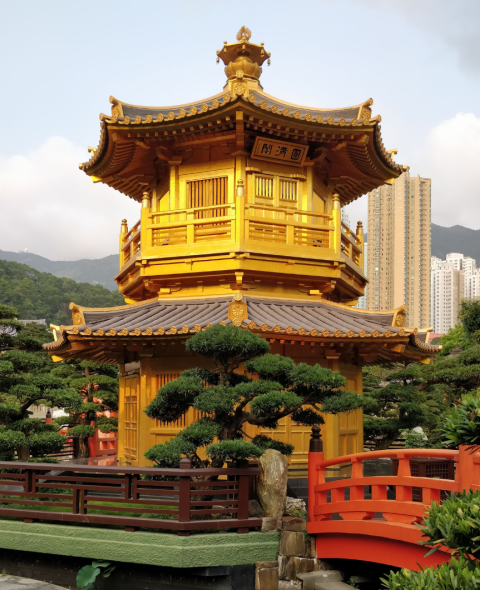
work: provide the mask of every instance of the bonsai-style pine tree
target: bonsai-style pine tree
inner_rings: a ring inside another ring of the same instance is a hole
[[[118,419],[114,417],[107,417],[102,414],[106,411],[116,411],[118,407],[118,370],[115,366],[84,360],[86,361],[71,361],[65,362],[53,370],[54,374],[64,379],[69,386],[77,391],[81,397],[81,403],[70,411],[70,416],[56,419],[56,423],[67,424],[71,427],[68,432],[69,436],[79,437],[79,456],[83,458],[89,458],[89,450],[88,439],[94,435],[96,427],[102,432],[113,432],[118,430]]]
[[[27,460],[31,457],[38,458],[61,450],[66,438],[58,433],[56,424],[45,424],[42,420],[30,418],[29,407],[33,404],[45,404],[53,407],[72,408],[81,404],[81,396],[62,379],[53,373],[54,364],[42,348],[42,344],[51,340],[51,335],[45,327],[32,324],[24,325],[16,320],[17,312],[11,307],[0,304],[0,460],[14,460],[15,452],[20,460]]]
[[[420,388],[422,382],[419,365],[411,364],[406,367],[389,374],[385,378],[387,383],[384,387],[380,387],[381,379],[370,372],[365,380],[364,395],[364,432],[365,440],[374,443],[375,450],[382,450],[386,449],[401,436],[402,432],[420,426],[434,426],[441,412],[441,395],[434,392],[427,393]]]
[[[149,417],[165,422],[177,421],[192,407],[205,415],[186,428],[170,441],[155,445],[144,455],[161,467],[177,467],[182,457],[190,458],[194,466],[221,467],[226,460],[240,460],[260,456],[266,448],[273,448],[287,455],[293,451],[293,447],[264,435],[256,436],[250,441],[245,441],[245,425],[250,424],[275,431],[281,419],[289,415],[295,424],[311,426],[324,423],[320,412],[336,414],[361,407],[361,397],[356,393],[341,391],[347,380],[338,373],[317,365],[295,364],[292,359],[268,354],[269,344],[260,336],[238,327],[217,325],[195,335],[186,342],[186,349],[203,357],[212,369],[200,368],[183,371],[178,379],[163,386],[145,411]],[[206,446],[207,459],[201,459],[198,450]],[[243,365],[246,374],[235,373]]]

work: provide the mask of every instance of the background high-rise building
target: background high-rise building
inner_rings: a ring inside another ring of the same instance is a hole
[[[419,176],[411,177],[408,170],[390,185],[385,185],[368,194],[368,242],[367,277],[369,281],[367,297],[367,310],[385,310],[397,307],[405,303],[409,306],[405,322],[408,327],[428,328],[430,324],[430,260],[431,188],[431,180]]]
[[[433,332],[439,334],[445,334],[458,323],[458,318],[460,303],[464,296],[464,283],[465,273],[461,268],[461,260],[459,265],[453,260],[448,262],[448,254],[447,261],[443,261],[435,257],[432,257],[431,266],[431,323],[433,328]]]
[[[368,284],[365,288],[365,294],[359,298],[358,303],[355,307],[362,309],[367,310],[367,304]],[[368,261],[368,245],[366,241],[363,248],[364,260],[364,273],[367,277]]]

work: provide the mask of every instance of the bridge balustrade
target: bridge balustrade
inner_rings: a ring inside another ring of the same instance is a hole
[[[346,558],[371,561],[418,570],[419,566],[440,563],[449,559],[449,553],[438,551],[428,558],[423,559],[428,550],[418,544],[422,539],[421,531],[416,524],[422,521],[431,502],[440,502],[442,492],[455,493],[465,490],[480,490],[480,453],[473,453],[468,448],[462,447],[458,450],[430,449],[407,449],[364,452],[323,461],[323,452],[309,452],[309,513],[308,532],[317,536],[317,554],[321,559]],[[421,477],[412,477],[410,459],[420,457],[453,459],[455,463],[455,480]],[[396,475],[369,476],[364,474],[364,462],[376,459],[398,459],[398,470]],[[420,489],[422,502],[413,501],[412,488]],[[333,467],[340,467],[343,477],[335,479],[331,477]]]

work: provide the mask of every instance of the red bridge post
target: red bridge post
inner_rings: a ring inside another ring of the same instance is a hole
[[[323,460],[323,442],[321,438],[321,431],[319,426],[315,425],[311,429],[312,431],[309,448],[308,461],[308,496],[309,500],[308,507],[308,520],[313,522],[314,518],[313,510],[316,503],[315,488],[316,485],[324,482],[324,477],[322,478],[322,482],[319,481],[320,472],[323,475],[325,471],[319,472],[318,470],[318,466]]]

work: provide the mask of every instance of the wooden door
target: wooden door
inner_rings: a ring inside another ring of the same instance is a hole
[[[125,376],[124,395],[124,454],[125,460],[133,464],[138,463],[138,432],[139,406],[138,402],[139,394],[139,374],[133,374]]]

